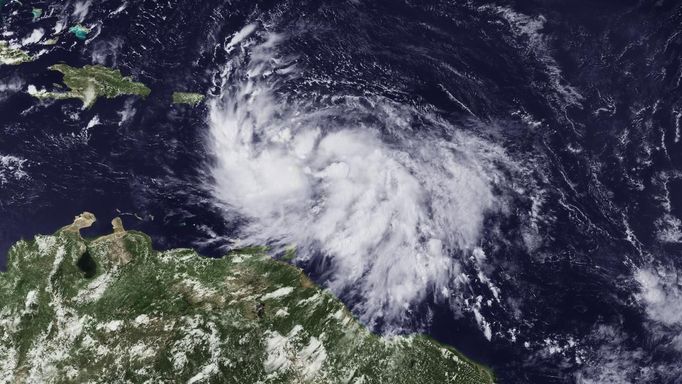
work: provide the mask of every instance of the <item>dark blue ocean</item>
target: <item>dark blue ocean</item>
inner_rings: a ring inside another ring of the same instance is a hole
[[[193,247],[208,257],[221,257],[241,239],[302,244],[297,264],[337,294],[377,332],[424,332],[492,368],[501,383],[682,383],[682,2],[669,0],[647,1],[453,1],[104,1],[8,3],[0,7],[2,39],[37,56],[34,61],[16,66],[0,65],[0,265],[12,243],[39,233],[51,233],[85,210],[100,219],[85,235],[106,234],[112,217],[121,216],[127,228],[147,232],[158,249]],[[115,67],[153,90],[147,99],[130,96],[99,100],[88,110],[78,100],[40,101],[27,94],[29,85],[56,90],[62,76],[46,67],[61,62],[74,66],[93,64]],[[392,300],[372,302],[380,292],[414,298],[408,310],[392,318]],[[438,260],[448,260],[447,267],[427,266],[409,253],[438,245]],[[195,107],[170,103],[174,90],[206,94],[206,101]],[[395,252],[404,285],[381,279],[382,271],[396,272],[396,266],[380,267]],[[353,183],[338,182],[326,162],[348,166]],[[300,156],[297,137],[315,133],[317,148]],[[361,272],[352,284],[342,284],[339,271],[360,265]],[[86,40],[79,40],[66,30],[79,23],[91,29]],[[241,135],[250,124],[248,143],[229,136],[232,129]],[[359,239],[376,230],[385,240]],[[43,15],[34,21],[32,7],[43,8]],[[234,163],[244,160],[249,171],[242,172]],[[54,46],[44,44],[52,35],[60,38]],[[344,190],[358,203],[346,205]],[[377,188],[376,174],[389,180]]]

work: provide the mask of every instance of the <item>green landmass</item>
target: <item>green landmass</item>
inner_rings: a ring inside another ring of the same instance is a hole
[[[79,24],[74,26],[69,29],[69,32],[73,34],[77,38],[81,40],[86,40],[87,36],[90,31],[91,30]]]
[[[43,45],[44,45],[48,46],[57,44],[58,40],[59,41],[58,37],[54,37],[56,38],[51,38],[47,40],[44,41]]]
[[[99,97],[110,98],[114,98],[123,95],[138,95],[144,97],[148,96],[151,90],[143,84],[139,82],[135,82],[131,77],[124,77],[119,70],[97,65],[94,66],[88,65],[81,68],[72,67],[65,64],[57,64],[50,67],[51,70],[61,72],[64,76],[63,82],[70,90],[63,92],[51,92],[44,90],[37,90],[34,86],[29,87],[29,94],[40,99],[81,99],[85,108],[91,107]]]
[[[203,258],[190,249],[154,251],[147,235],[124,229],[120,219],[113,219],[113,234],[91,239],[81,238],[80,229],[90,226],[95,220],[93,214],[83,213],[70,225],[49,236],[40,235],[29,241],[19,241],[9,252],[7,273],[0,273],[0,381],[16,383],[32,382],[43,383],[291,383],[443,383],[476,384],[492,383],[492,374],[452,349],[420,335],[380,337],[365,329],[332,294],[317,287],[300,269],[272,259],[259,248],[236,251],[220,259]]]
[[[27,53],[22,50],[10,47],[6,41],[0,41],[0,64],[9,65],[17,65],[26,62],[31,61],[32,57]]]
[[[172,100],[174,104],[188,104],[194,106],[198,105],[204,98],[203,94],[184,92],[174,92],[172,95]]]

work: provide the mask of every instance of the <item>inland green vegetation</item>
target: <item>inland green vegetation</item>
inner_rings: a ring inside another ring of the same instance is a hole
[[[148,87],[141,83],[134,81],[131,77],[123,76],[119,70],[97,65],[87,65],[81,68],[73,67],[63,64],[57,64],[50,67],[51,70],[60,72],[64,75],[63,80],[64,84],[68,87],[67,91],[52,92],[45,90],[38,90],[34,86],[30,86],[28,91],[32,96],[42,99],[81,99],[85,108],[91,107],[99,97],[110,98],[114,98],[123,95],[136,95],[144,97],[148,96],[151,91]]]
[[[195,106],[202,102],[204,98],[203,94],[184,92],[174,92],[172,95],[172,102],[175,104],[187,104]]]
[[[340,301],[327,291],[320,289],[298,268],[271,258],[259,247],[233,252],[220,259],[203,258],[190,248],[155,252],[147,235],[124,229],[120,219],[113,219],[113,233],[93,239],[83,238],[79,231],[95,222],[94,214],[84,213],[53,235],[40,235],[31,240],[18,242],[10,249],[7,272],[0,274],[0,376],[10,382],[72,383],[77,382],[300,383],[433,383],[484,384],[494,382],[491,372],[452,349],[421,335],[384,337],[373,334],[360,324]]]
[[[9,65],[17,65],[26,62],[31,61],[32,57],[24,51],[20,49],[11,47],[6,41],[0,41],[0,64]]]

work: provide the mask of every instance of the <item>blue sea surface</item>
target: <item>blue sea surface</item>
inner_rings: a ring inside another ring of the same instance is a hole
[[[28,43],[24,48],[38,58],[18,66],[0,66],[0,265],[6,265],[6,252],[17,240],[55,231],[82,211],[93,212],[100,220],[83,234],[93,236],[109,231],[111,218],[121,216],[127,228],[147,232],[158,249],[192,247],[208,257],[219,257],[232,248],[250,219],[225,208],[211,188],[216,156],[207,148],[212,103],[221,103],[225,68],[233,59],[227,45],[246,25],[257,25],[256,38],[265,28],[287,37],[278,49],[291,56],[304,75],[277,84],[275,103],[304,99],[330,108],[341,94],[367,103],[379,97],[431,117],[468,135],[495,144],[521,171],[509,167],[493,195],[505,197],[502,208],[485,216],[478,245],[486,254],[486,263],[476,264],[466,250],[450,249],[453,258],[463,259],[461,273],[469,279],[459,304],[431,295],[412,309],[410,326],[458,349],[494,369],[500,383],[682,383],[682,342],[682,316],[668,315],[664,308],[682,304],[678,270],[682,270],[682,149],[680,121],[682,117],[682,4],[675,1],[467,1],[316,1],[94,2],[80,20],[71,7],[38,1],[29,5],[0,2],[3,38],[18,42],[38,28],[48,37],[59,23],[65,24],[55,47]],[[75,66],[98,64],[114,67],[153,89],[149,97],[100,98],[92,108],[83,109],[80,100],[39,101],[27,94],[28,85],[51,89],[61,82],[61,75],[46,68],[60,62]],[[333,264],[322,252],[297,262],[321,285],[333,281]],[[390,130],[378,117],[339,114],[328,118],[335,123],[348,120],[360,127],[382,126],[386,147],[397,147]],[[180,90],[206,94],[208,99],[196,107],[170,104],[172,92]],[[646,301],[646,283],[661,292],[667,303]],[[340,296],[351,308],[362,299],[356,292],[342,291]],[[414,135],[433,126],[415,119],[409,128]],[[87,34],[71,30],[81,23],[96,26]],[[41,18],[32,21],[31,6],[45,9]],[[376,332],[390,331],[392,323],[374,323]],[[428,133],[441,139],[453,134],[445,130]]]

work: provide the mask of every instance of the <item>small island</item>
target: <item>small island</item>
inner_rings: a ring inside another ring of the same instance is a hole
[[[0,64],[7,65],[17,65],[26,62],[31,61],[32,57],[27,53],[23,50],[11,47],[6,41],[0,41]]]
[[[35,21],[41,17],[43,13],[43,10],[40,8],[34,8],[32,9],[33,21]]]
[[[69,32],[73,34],[74,36],[80,40],[85,40],[90,31],[91,30],[79,24],[69,28]]]
[[[172,95],[172,100],[173,104],[186,104],[190,105],[195,106],[202,102],[204,98],[204,95],[196,93],[182,92],[174,92]]]
[[[94,215],[85,212],[53,235],[40,235],[29,241],[19,241],[9,252],[7,272],[0,273],[0,373],[9,382],[43,382],[48,383],[103,382],[272,383],[405,383],[489,384],[493,382],[492,373],[451,348],[420,335],[384,337],[372,333],[359,323],[342,303],[328,291],[320,289],[298,268],[271,258],[259,247],[235,251],[220,259],[204,258],[188,248],[159,252],[152,248],[150,238],[143,233],[126,230],[118,217],[112,221],[113,233],[95,238],[83,238],[79,232],[96,221]]]
[[[70,90],[62,92],[52,92],[44,90],[39,90],[34,86],[29,86],[28,92],[33,96],[40,99],[81,99],[85,108],[90,108],[99,97],[109,98],[114,98],[123,95],[137,95],[143,97],[148,96],[151,91],[148,87],[139,82],[135,82],[131,77],[124,77],[119,70],[97,65],[87,65],[81,68],[73,67],[63,64],[57,64],[50,67],[51,70],[61,72],[64,76],[63,82]]]

